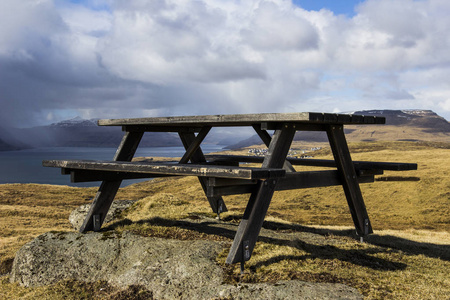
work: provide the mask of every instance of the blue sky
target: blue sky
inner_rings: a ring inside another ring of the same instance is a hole
[[[450,34],[450,1],[434,0],[376,0],[354,1],[266,0],[129,1],[109,0],[1,0],[0,6],[0,100],[2,107],[0,114],[3,123],[13,126],[31,126],[51,123],[78,116],[85,118],[110,118],[176,115],[310,111],[341,112],[369,109],[430,109],[450,120]]]
[[[349,16],[354,16],[355,12],[354,10],[355,6],[364,1],[360,0],[303,0],[293,0],[292,3],[307,10],[313,10],[318,11],[324,8],[332,11],[336,14],[343,14]],[[89,7],[93,9],[101,10],[104,9],[109,10],[109,5],[104,2],[88,0],[70,0],[71,3],[78,4]]]
[[[294,0],[293,3],[307,10],[313,10],[318,11],[324,8],[332,11],[336,14],[343,14],[349,16],[354,16],[355,12],[354,10],[355,6],[364,1],[359,0],[345,0],[341,1],[337,0],[321,0],[323,1],[317,0],[318,1],[312,0]]]

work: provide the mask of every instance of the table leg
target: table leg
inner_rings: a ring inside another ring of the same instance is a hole
[[[330,125],[327,129],[327,134],[337,167],[341,177],[344,190],[353,221],[358,235],[364,236],[373,232],[372,229],[369,218],[358,182],[356,174],[345,137],[343,127],[342,125]]]
[[[260,180],[256,190],[252,193],[250,197],[242,219],[240,223],[228,256],[225,263],[232,264],[249,260],[256,243],[260,231],[277,183],[277,179],[269,179],[267,180]],[[263,168],[281,168],[284,163],[296,131],[292,125],[285,125],[282,129],[276,130],[270,143],[268,151],[262,165]]]
[[[222,212],[226,212],[227,208],[221,196],[214,196],[210,197],[206,196],[214,213],[220,214]],[[181,140],[187,152],[189,148],[190,148],[191,144],[195,143],[196,137],[193,132],[178,132]],[[200,145],[190,157],[190,161],[193,163],[202,163],[207,161],[200,147]],[[207,195],[207,178],[203,177],[198,177],[201,185],[206,195]]]
[[[186,149],[186,151],[182,158],[180,159],[179,163],[181,164],[185,164],[189,161],[199,148],[202,142],[209,132],[211,128],[212,127],[208,126],[202,128],[195,138],[189,145]]]
[[[117,180],[115,181],[103,181],[95,197],[88,213],[80,229],[80,232],[86,232],[91,230],[95,231],[99,231],[108,211],[121,184],[122,180]],[[126,132],[122,140],[114,157],[114,161],[131,161],[134,155],[143,135],[143,132]]]
[[[260,125],[253,125],[253,127],[256,132],[266,146],[269,147],[272,138],[266,130],[262,130]],[[286,160],[284,163],[283,168],[288,172],[296,172],[295,168],[294,168],[290,162]]]

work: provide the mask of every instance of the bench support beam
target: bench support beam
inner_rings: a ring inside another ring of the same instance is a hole
[[[210,205],[214,213],[220,215],[220,213],[228,211],[223,199],[221,196],[207,196]],[[191,145],[195,145],[197,138],[193,132],[178,132],[180,138],[186,150],[190,149]],[[199,145],[198,145],[195,150],[190,156],[190,161],[195,164],[205,163],[206,159]],[[205,195],[207,195],[208,178],[203,177],[198,177],[201,185],[204,191]],[[207,133],[208,133],[210,128],[203,131],[205,136],[200,136],[201,140],[205,138]]]
[[[266,146],[269,147],[272,138],[267,131],[260,128],[260,126],[254,125],[252,126],[258,135]],[[283,168],[289,172],[295,172],[296,170],[288,160],[287,159],[284,163]]]
[[[122,180],[115,180],[111,181],[103,181],[96,195],[85,219],[79,231],[83,233],[91,230],[98,231],[103,223],[107,213],[121,184]],[[131,161],[134,155],[143,135],[143,132],[126,132],[114,157],[114,161]]]
[[[343,126],[341,125],[330,125],[327,129],[327,134],[341,180],[355,227],[358,235],[364,236],[373,232],[368,215],[357,179],[357,175],[350,154],[344,133]]]
[[[337,170],[326,170],[324,171],[310,171],[304,172],[286,173],[286,177],[278,179],[278,182],[275,191],[323,187],[342,185],[342,181]],[[241,194],[252,193],[255,189],[257,185],[257,180],[223,180],[220,178],[216,178],[214,182],[209,181],[208,191],[208,195],[213,196],[223,196]],[[358,183],[369,183],[374,182],[374,175],[357,176]]]
[[[200,146],[200,145],[209,132],[211,128],[212,127],[208,126],[202,128],[195,138],[190,144],[182,158],[180,159],[179,164],[185,164],[189,161]]]
[[[171,175],[155,174],[150,175],[137,173],[123,172],[97,171],[93,170],[86,170],[66,169],[66,173],[70,174],[70,178],[72,183],[86,182],[105,181],[112,181],[134,179],[140,179],[160,177],[166,177]]]
[[[409,163],[383,162],[361,161],[353,161],[356,170],[369,170],[373,169],[378,170],[406,171],[411,170],[417,170],[417,164]],[[264,158],[259,156],[231,155],[206,155],[206,158],[210,160],[210,163],[220,163],[228,164],[233,162],[238,163],[262,163]],[[288,157],[287,160],[293,165],[336,168],[336,164],[334,160],[312,159],[292,158]]]
[[[237,231],[227,259],[225,263],[232,264],[239,262],[249,261],[255,245],[274,192],[277,184],[277,179],[258,180],[256,191],[252,193]],[[296,131],[292,125],[287,124],[280,129],[276,130],[270,142],[268,153],[263,162],[262,168],[282,168],[286,159],[289,149]]]

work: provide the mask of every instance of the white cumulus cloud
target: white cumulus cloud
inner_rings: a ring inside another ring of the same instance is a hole
[[[68,111],[91,117],[136,117],[160,115],[303,111],[347,111],[376,108],[419,108],[432,109],[449,119],[450,115],[448,102],[450,90],[447,78],[450,73],[450,18],[450,2],[441,0],[365,0],[358,5],[354,16],[335,15],[331,10],[309,11],[295,5],[289,0],[196,0],[160,0],[150,1],[88,0],[77,3],[47,0],[2,0],[0,5],[0,99],[3,109],[0,115],[3,121],[14,125],[39,123],[67,115]]]

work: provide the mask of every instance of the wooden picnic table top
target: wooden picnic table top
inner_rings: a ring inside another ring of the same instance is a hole
[[[210,115],[188,116],[159,117],[145,118],[113,119],[102,119],[98,121],[98,125],[103,126],[166,126],[188,127],[191,126],[248,126],[261,123],[286,123],[319,124],[385,124],[385,118],[377,116],[369,116],[349,114],[317,113],[318,112],[300,112],[296,113],[271,113],[249,114]]]

